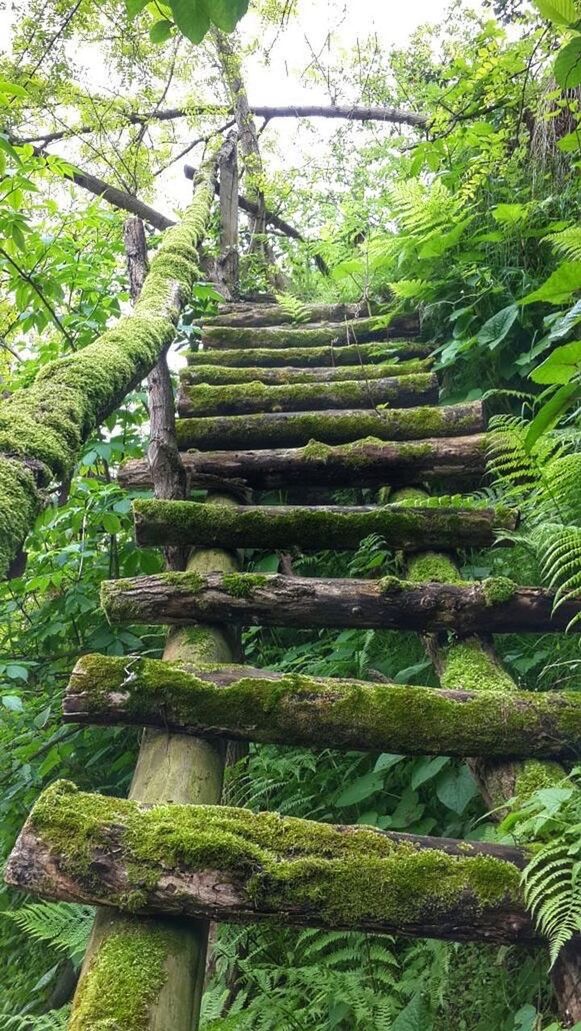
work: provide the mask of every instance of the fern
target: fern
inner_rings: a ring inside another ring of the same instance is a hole
[[[548,234],[542,239],[550,244],[553,250],[558,256],[571,261],[581,261],[581,227],[577,225],[573,225],[558,232]]]
[[[555,843],[544,846],[527,866],[522,877],[526,902],[539,929],[549,942],[551,965],[555,962],[561,949],[576,932],[581,931],[581,860],[578,846],[571,846],[568,840],[560,840]]]
[[[7,1016],[2,1019],[7,1022],[2,1025],[5,1031],[66,1031],[70,1014],[70,1007],[66,1006],[60,1009],[51,1011],[45,1014],[36,1016],[30,1015],[23,1016],[19,1015]]]
[[[27,905],[14,912],[7,914],[25,934],[38,941],[46,942],[56,949],[65,953],[73,960],[79,960],[84,953],[93,922],[94,912],[91,907],[61,903],[40,902]]]
[[[285,314],[296,324],[307,322],[309,318],[308,310],[302,301],[289,293],[281,293],[276,296],[277,301]]]

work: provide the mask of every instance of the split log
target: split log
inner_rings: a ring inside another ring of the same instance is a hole
[[[274,386],[292,383],[329,383],[337,381],[366,380],[373,380],[391,377],[415,375],[429,372],[432,364],[432,359],[413,359],[401,362],[393,361],[389,363],[303,369],[290,367],[273,368],[251,367],[243,368],[202,365],[182,370],[180,377],[182,383],[187,385],[202,384],[237,384],[258,382]]]
[[[234,328],[276,326],[296,323],[290,311],[279,304],[270,303],[254,304],[238,302],[240,303],[220,305],[217,315],[204,318],[204,325],[209,327],[222,326]],[[316,304],[301,303],[301,310],[307,322],[312,324],[317,322],[332,323],[355,319],[377,313],[366,301],[356,303]]]
[[[406,409],[390,409],[308,412],[272,413],[238,416],[180,419],[176,426],[178,445],[183,451],[192,448],[199,450],[275,447],[302,447],[313,439],[326,444],[340,445],[356,441],[367,435],[386,441],[416,440],[431,437],[460,436],[471,433],[480,433],[485,427],[483,404],[478,402],[446,406],[425,406]]]
[[[135,538],[141,546],[165,546],[174,544],[233,548],[280,549],[296,546],[302,551],[357,549],[364,538],[372,534],[383,536],[391,549],[417,550],[435,546],[451,549],[457,547],[491,547],[498,530],[516,530],[518,513],[506,507],[474,508],[388,505],[380,506],[208,506],[192,502],[148,500],[134,502]]]
[[[250,625],[304,627],[358,627],[378,629],[403,629],[411,631],[452,630],[459,634],[479,632],[514,633],[563,632],[573,618],[581,614],[581,599],[565,602],[553,613],[554,593],[541,588],[517,586],[505,577],[491,578],[478,583],[452,584],[432,582],[417,584],[390,576],[378,581],[347,579],[328,579],[249,573],[225,575],[214,573],[202,576],[185,573],[161,574],[103,582],[101,600],[108,618],[114,623],[183,625],[198,621],[219,621],[234,625]],[[571,632],[581,633],[581,619],[571,626]]]
[[[275,919],[279,924],[345,928],[362,931],[448,939],[528,944],[539,938],[523,905],[519,871],[529,854],[511,847],[383,832],[363,826],[333,826],[280,815],[226,807],[170,805],[144,806],[132,801],[79,792],[70,783],[60,781],[43,791],[23,829],[7,863],[5,875],[8,885],[42,897],[109,906],[137,913],[250,922]]]
[[[442,480],[449,484],[473,485],[480,483],[486,467],[486,439],[483,433],[465,437],[436,438],[407,442],[383,442],[375,438],[359,440],[347,445],[332,447],[313,440],[300,449],[276,449],[182,453],[182,460],[191,485],[204,488],[208,485],[205,478],[213,478],[212,487],[220,480],[246,484],[258,490],[267,490],[301,487],[323,488],[345,486],[374,487],[386,484],[397,486]],[[151,489],[151,479],[147,464],[140,458],[123,463],[118,474],[118,484],[127,489]]]
[[[438,380],[436,374],[422,373],[414,376],[390,377],[368,381],[340,381],[332,384],[314,383],[272,386],[257,382],[228,385],[198,385],[182,388],[178,397],[178,412],[182,416],[238,415],[273,412],[290,412],[335,409],[371,408],[377,405],[388,404],[402,408],[438,403]]]
[[[73,671],[63,703],[65,721],[92,724],[148,725],[188,734],[278,744],[290,744],[320,749],[325,747],[417,755],[438,754],[456,756],[577,758],[581,737],[581,696],[575,692],[549,693],[517,692],[505,698],[502,693],[473,690],[439,690],[428,687],[278,674],[244,667],[201,668],[186,662],[171,663],[134,657],[87,655],[81,658]]]
[[[214,366],[241,367],[263,366],[268,367],[290,366],[295,367],[309,367],[355,365],[369,362],[378,363],[401,359],[427,358],[434,351],[431,345],[413,341],[394,340],[389,342],[367,344],[353,343],[345,346],[301,347],[276,348],[233,349],[216,351],[200,350],[189,350],[188,355],[188,365],[207,364],[209,360]]]
[[[392,318],[382,315],[336,323],[313,323],[285,326],[254,326],[250,327],[204,326],[202,330],[202,344],[212,349],[247,348],[263,348],[315,347],[388,340],[398,338],[414,337],[418,331],[418,316],[397,316]]]

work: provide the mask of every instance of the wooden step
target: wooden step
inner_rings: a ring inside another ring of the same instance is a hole
[[[506,507],[476,508],[387,505],[381,506],[207,506],[196,502],[148,500],[134,502],[135,538],[141,546],[191,545],[228,548],[285,549],[296,547],[303,551],[357,549],[364,538],[374,533],[382,536],[389,548],[411,550],[431,548],[491,547],[499,531],[517,529],[518,513]]]
[[[343,827],[222,806],[144,805],[137,802],[81,792],[62,780],[43,791],[14,846],[4,874],[9,886],[41,897],[113,907],[142,915],[153,914],[253,923],[276,919],[279,926],[294,924],[447,939],[528,944],[539,939],[521,899],[520,872],[530,854],[504,846],[384,832],[361,826]]]
[[[365,410],[308,412],[284,412],[238,416],[179,419],[176,425],[176,436],[179,450],[194,448],[203,451],[219,448],[228,449],[271,447],[302,447],[313,439],[323,443],[338,445],[350,443],[368,435],[385,441],[422,439],[430,437],[461,436],[482,431],[485,427],[483,404],[478,401],[464,404],[445,406],[424,406],[405,409],[386,408]]]
[[[421,359],[429,357],[433,350],[433,346],[413,341],[394,341],[385,343],[357,344],[335,347],[293,347],[277,349],[265,348],[242,349],[238,348],[220,351],[192,349],[187,352],[188,363],[193,366],[211,364],[216,366],[237,367],[253,367],[257,366],[272,367],[326,367],[359,365],[369,363],[383,363],[397,359]]]
[[[359,440],[344,446],[329,446],[312,440],[304,448],[182,453],[181,458],[192,486],[207,487],[204,477],[213,477],[217,480],[242,482],[257,490],[342,487],[402,486],[424,482],[445,481],[447,486],[472,486],[480,484],[485,472],[486,460],[486,438],[483,433],[470,436],[438,438],[407,442],[383,442],[375,438]],[[127,489],[149,489],[153,486],[147,459],[133,459],[123,463],[118,474],[118,484]]]
[[[288,305],[286,308],[279,304],[238,302],[221,304],[216,316],[204,318],[204,326],[252,327],[259,326],[276,326],[296,324],[296,320]],[[307,323],[333,323],[357,319],[372,314],[379,314],[376,306],[369,309],[368,302],[327,304],[321,303],[300,303],[301,316]],[[417,316],[405,316],[403,320],[397,316],[392,321],[397,325],[400,321],[408,328],[412,325],[414,333],[419,331],[419,320]]]
[[[564,603],[553,613],[554,593],[543,588],[517,586],[505,578],[491,578],[479,583],[418,583],[386,577],[378,581],[339,578],[328,579],[253,573],[193,575],[186,573],[161,574],[102,582],[101,602],[109,620],[116,623],[185,625],[199,621],[225,624],[301,627],[353,627],[396,629],[421,632],[451,629],[458,634],[485,633],[539,633],[564,631],[572,620],[581,614],[581,599]],[[581,618],[571,626],[572,632],[581,633]]]
[[[328,384],[324,383],[290,384],[271,386],[257,381],[243,384],[182,386],[178,396],[178,411],[181,416],[237,415],[254,413],[312,411],[330,409],[367,409],[386,404],[401,408],[438,403],[438,380],[436,374],[422,373],[416,375],[376,379],[369,381],[340,381]]]
[[[374,316],[343,322],[256,327],[220,326],[203,325],[201,343],[211,349],[250,348],[262,348],[315,347],[374,341],[384,341],[398,337],[403,338],[416,336],[418,326],[416,317],[401,317],[387,325],[386,316]]]
[[[316,748],[353,749],[411,755],[441,755],[498,758],[577,758],[581,736],[581,694],[577,692],[546,693],[513,691],[507,698],[502,692],[470,690],[443,690],[427,687],[281,674],[238,666],[197,669],[187,662],[172,663],[136,657],[87,655],[78,660],[65,693],[63,705],[65,722],[151,726],[177,733]]]
[[[431,359],[412,359],[400,362],[394,361],[378,364],[359,364],[350,366],[301,368],[287,367],[274,368],[217,366],[210,364],[200,365],[182,370],[180,374],[180,381],[185,385],[204,384],[236,384],[258,382],[268,385],[278,386],[293,383],[331,383],[336,381],[365,380],[381,379],[389,377],[415,375],[429,372],[433,363]],[[202,351],[210,359],[212,355]]]

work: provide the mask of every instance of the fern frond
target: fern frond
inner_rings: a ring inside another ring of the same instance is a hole
[[[73,959],[81,957],[84,953],[94,918],[94,912],[92,907],[62,903],[40,902],[27,905],[14,912],[7,914],[24,933],[35,940],[46,942],[56,949],[66,953]]]
[[[552,965],[554,963],[562,947],[574,934],[581,930],[581,889],[580,862],[570,855],[569,842],[560,841],[544,846],[533,858],[523,872],[522,879],[526,903],[539,929],[548,940]]]
[[[550,233],[543,237],[543,241],[549,243],[555,254],[567,260],[574,261],[581,261],[581,227],[577,225],[572,225],[558,232]]]
[[[66,1031],[70,1014],[70,1007],[66,1006],[60,1009],[51,1011],[45,1014],[36,1016],[30,1015],[23,1016],[19,1015],[2,1018],[8,1022],[3,1025],[6,1031]]]
[[[296,324],[307,322],[309,317],[308,312],[304,303],[293,295],[289,293],[276,294],[276,300],[286,315]]]

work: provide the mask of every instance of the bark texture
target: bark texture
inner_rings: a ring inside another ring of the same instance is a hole
[[[267,442],[270,447],[303,447],[313,440],[326,444],[339,445],[359,440],[367,435],[384,441],[422,440],[429,437],[461,436],[482,431],[486,427],[482,402],[445,406],[423,406],[406,409],[384,408],[372,410],[361,409],[340,411],[273,413],[239,416],[180,419],[176,427],[179,449],[194,448],[203,451],[217,449],[262,448]]]
[[[277,386],[265,385],[259,382],[229,385],[197,385],[182,388],[178,398],[178,410],[181,417],[307,411],[334,409],[371,408],[377,405],[388,404],[400,407],[433,404],[438,402],[438,381],[435,374],[423,373],[417,375],[372,379],[368,381],[341,381],[326,385],[322,383],[290,384]]]
[[[393,341],[367,344],[354,343],[342,346],[290,346],[277,349],[268,344],[261,348],[250,349],[238,347],[235,342],[230,349],[220,351],[192,350],[188,353],[188,365],[207,364],[211,353],[211,361],[214,366],[241,367],[261,366],[266,367],[330,367],[368,363],[383,363],[393,360],[423,358],[429,357],[433,349],[430,345],[419,342],[393,339]]]
[[[453,584],[431,582],[419,584],[387,577],[380,581],[287,577],[277,574],[240,574],[228,576],[212,573],[203,577],[177,573],[156,575],[104,582],[102,586],[102,604],[111,622],[185,625],[189,622],[217,620],[237,625],[392,628],[422,632],[449,629],[460,635],[479,631],[500,633],[561,632],[581,610],[581,600],[566,602],[553,614],[554,593],[541,588],[519,587],[504,578],[492,578],[481,583]],[[581,620],[571,627],[572,632],[581,632]]]
[[[353,749],[414,755],[438,754],[459,756],[575,758],[581,738],[581,700],[576,692],[550,693],[516,692],[508,696],[496,691],[439,690],[427,687],[275,674],[263,670],[236,667],[198,668],[191,662],[171,663],[136,658],[90,655],[80,658],[73,672],[64,699],[64,720],[89,724],[144,724],[189,734],[320,748]]]
[[[353,343],[364,343],[370,341],[383,341],[400,337],[414,337],[419,330],[417,316],[397,316],[389,320],[388,316],[373,316],[339,323],[320,323],[288,326],[254,327],[205,326],[202,335],[202,344],[210,348],[222,350],[232,348],[261,348],[318,347],[332,344],[338,346]]]
[[[519,880],[526,853],[502,846],[380,832],[372,828],[335,826],[233,808],[183,805],[145,807],[134,802],[80,793],[73,786],[62,781],[42,793],[15,846],[6,868],[6,882],[27,892],[65,900],[113,906],[143,914],[214,918],[250,922],[275,918],[283,923],[466,940],[529,943],[538,939],[522,903]]]
[[[279,326],[293,323],[293,318],[290,312],[279,304],[265,303],[257,304],[241,303],[237,305],[222,305],[216,315],[205,319],[205,326],[225,326],[238,328],[264,326]],[[366,300],[354,304],[340,303],[336,304],[304,303],[301,308],[308,322],[341,322],[358,318],[371,314],[373,310]]]
[[[183,544],[242,548],[281,549],[296,547],[305,552],[329,549],[357,549],[363,539],[371,534],[382,535],[390,548],[412,550],[434,547],[490,547],[494,542],[496,533],[503,529],[515,530],[518,521],[516,512],[505,507],[470,509],[437,507],[410,508],[398,505],[370,506],[256,506],[224,507],[214,512],[203,505],[189,502],[137,501],[134,505],[136,540],[142,546],[157,546]]]
[[[244,483],[258,490],[269,490],[308,486],[321,488],[356,485],[362,487],[381,486],[386,483],[396,486],[441,480],[449,485],[479,485],[485,472],[485,452],[486,440],[483,433],[465,437],[435,438],[412,442],[383,442],[376,439],[358,440],[346,446],[326,446],[313,441],[304,448],[182,453],[182,460],[192,486],[206,486],[205,477],[215,477],[217,481]],[[150,489],[151,478],[147,464],[143,459],[128,460],[118,471],[119,484],[129,489]]]
[[[393,377],[403,377],[429,372],[432,364],[431,359],[415,359],[399,362],[395,361],[376,365],[364,365],[312,368],[313,369],[287,367],[275,368],[255,367],[243,368],[203,365],[183,370],[181,374],[181,382],[186,385],[208,384],[212,385],[231,384],[245,384],[257,382],[272,386],[283,386],[289,384],[324,384],[339,381],[367,381]]]

